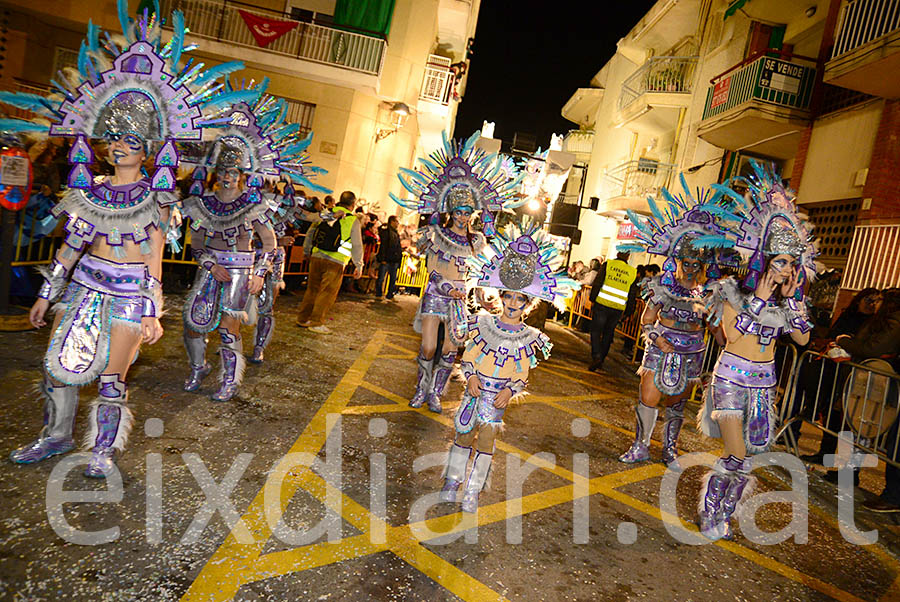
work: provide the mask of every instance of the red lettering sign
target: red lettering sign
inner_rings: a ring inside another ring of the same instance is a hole
[[[731,79],[731,76],[723,79],[716,83],[714,87],[710,108],[715,108],[726,103],[728,99]]]
[[[635,238],[635,226],[630,222],[623,222],[618,225],[617,239],[620,240],[627,239],[631,239]]]

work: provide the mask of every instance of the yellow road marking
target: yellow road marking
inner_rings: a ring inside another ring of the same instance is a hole
[[[577,378],[539,364],[535,370],[540,370],[557,376],[583,385],[588,387],[600,390],[606,393],[614,393],[614,391],[606,387]]]
[[[407,360],[415,358],[415,354],[382,354],[378,356],[378,359],[392,359]]]
[[[416,411],[412,408],[408,407],[402,407],[396,404],[379,404],[377,405],[366,405],[350,406],[345,408],[340,412],[344,415],[363,415],[385,413],[391,413],[411,411]]]

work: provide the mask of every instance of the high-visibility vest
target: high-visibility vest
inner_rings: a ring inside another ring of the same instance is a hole
[[[336,261],[346,265],[350,260],[352,256],[352,229],[353,225],[356,220],[356,215],[348,214],[343,217],[339,220],[341,227],[341,242],[339,248],[335,251],[330,251],[324,250],[314,247],[313,252],[322,254],[332,258]]]
[[[617,259],[607,261],[605,271],[605,278],[603,283],[593,282],[593,290],[594,301],[604,306],[619,310],[625,310],[629,290],[637,275],[636,269],[625,262]]]

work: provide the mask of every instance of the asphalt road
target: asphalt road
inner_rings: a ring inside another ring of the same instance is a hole
[[[532,374],[527,401],[510,408],[495,457],[491,488],[483,493],[478,518],[459,514],[457,505],[428,503],[426,496],[440,490],[440,459],[452,437],[452,413],[463,387],[452,380],[441,417],[405,406],[414,388],[417,339],[410,325],[415,308],[413,296],[380,303],[360,296],[343,296],[331,313],[332,335],[316,335],[293,324],[298,295],[278,299],[276,332],[263,366],[249,365],[239,398],[226,404],[209,401],[215,378],[209,377],[199,395],[180,390],[187,371],[176,296],[171,296],[163,341],[143,350],[128,379],[136,423],[126,452],[118,461],[122,476],[120,500],[105,484],[83,478],[77,465],[66,475],[57,457],[35,466],[0,464],[0,600],[194,601],[371,600],[824,600],[900,600],[897,525],[856,511],[859,529],[876,529],[880,543],[864,547],[845,541],[836,522],[836,489],[810,471],[807,542],[754,543],[740,530],[736,541],[692,546],[673,537],[674,517],[665,524],[658,506],[664,467],[659,462],[628,466],[615,459],[631,442],[637,378],[615,342],[604,375],[585,371],[588,348],[583,338],[554,323],[546,328],[554,343],[553,357]],[[0,333],[0,369],[2,373],[0,447],[5,453],[30,440],[40,428],[41,402],[34,391],[48,332]],[[666,496],[690,531],[704,467],[685,469],[674,497]],[[778,531],[789,523],[790,504],[781,501],[760,508],[755,520],[762,531]],[[682,452],[717,452],[720,444],[697,433],[690,409],[681,442]],[[47,510],[54,489],[101,492],[102,501],[64,504],[62,512]],[[785,488],[785,474],[771,469],[759,472],[758,493]],[[72,543],[73,533],[109,530],[110,543],[87,545]],[[86,431],[87,405],[96,390],[84,388],[75,436]],[[879,469],[865,469],[863,488],[879,491]],[[250,352],[251,331],[245,327],[245,351]],[[215,339],[207,354],[215,362]]]

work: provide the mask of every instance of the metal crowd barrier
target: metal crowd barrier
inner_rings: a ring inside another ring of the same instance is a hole
[[[619,321],[616,327],[615,332],[624,338],[635,341],[631,361],[635,362],[640,352],[644,349],[643,340],[641,336],[640,319],[645,307],[645,302],[638,297],[633,313]],[[591,317],[591,286],[583,286],[572,296],[567,327],[573,329],[574,318],[577,316],[589,321]]]
[[[788,445],[797,456],[801,454],[791,426],[798,422],[807,424],[830,436],[841,438],[842,431],[851,433],[850,443],[859,451],[876,455],[885,462],[900,468],[898,415],[900,411],[900,377],[884,360],[867,360],[863,363],[856,363],[848,360],[836,361],[819,352],[808,350],[800,356],[795,376],[783,416],[783,425],[778,434],[784,434]]]

